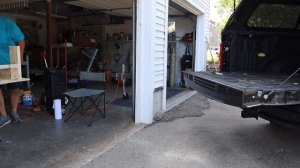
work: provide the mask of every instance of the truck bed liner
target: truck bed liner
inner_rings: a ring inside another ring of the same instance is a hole
[[[280,84],[291,74],[277,74],[255,73],[245,73],[241,72],[227,73],[196,72],[184,72],[184,78],[187,85],[196,90],[203,93],[209,97],[225,103],[243,108],[246,108],[263,105],[292,105],[300,103],[300,76],[296,74],[284,84],[280,86]]]

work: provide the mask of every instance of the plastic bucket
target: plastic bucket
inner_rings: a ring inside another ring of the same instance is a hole
[[[32,105],[32,95],[30,94],[25,94],[24,96],[23,94],[22,101],[23,105],[27,105],[28,106]]]

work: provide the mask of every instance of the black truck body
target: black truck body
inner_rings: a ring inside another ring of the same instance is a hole
[[[228,21],[222,33],[220,49],[220,72],[184,72],[184,79],[186,84],[190,87],[206,95],[211,98],[227,104],[243,108],[242,117],[246,118],[253,117],[261,117],[277,124],[285,124],[291,126],[296,126],[300,125],[300,74],[300,34],[300,0],[242,0],[240,4]]]

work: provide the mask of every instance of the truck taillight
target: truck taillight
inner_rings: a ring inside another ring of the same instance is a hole
[[[223,59],[223,47],[224,47],[223,43],[220,43],[219,54],[219,67],[221,71],[224,70]]]

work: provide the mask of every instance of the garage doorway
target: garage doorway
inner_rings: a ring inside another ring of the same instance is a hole
[[[99,1],[84,0],[70,1],[52,0],[52,22],[53,46],[57,46],[61,43],[68,48],[53,49],[53,66],[64,71],[65,64],[64,53],[67,53],[67,71],[68,77],[66,81],[67,89],[77,89],[82,86],[90,88],[106,90],[106,119],[97,113],[91,127],[86,127],[88,118],[91,114],[85,112],[85,115],[75,114],[70,120],[65,123],[54,120],[54,115],[45,108],[38,112],[32,111],[33,105],[20,105],[20,114],[24,121],[21,125],[8,125],[0,129],[1,148],[3,156],[14,156],[14,153],[18,153],[17,163],[10,162],[15,158],[0,157],[1,165],[6,166],[18,167],[19,162],[28,167],[35,167],[30,164],[41,165],[45,164],[49,165],[56,164],[62,166],[64,162],[55,162],[51,156],[68,160],[75,160],[79,157],[77,153],[88,156],[94,148],[93,144],[100,144],[110,138],[115,139],[125,131],[135,127],[134,118],[134,51],[134,29],[133,0],[125,0]],[[19,8],[0,10],[0,15],[4,15],[15,21],[26,34],[27,46],[29,61],[31,84],[27,89],[31,90],[33,100],[43,101],[43,94],[47,88],[45,83],[50,82],[45,79],[45,65],[41,57],[41,53],[47,46],[47,38],[46,5],[45,1],[29,1],[28,6]],[[78,71],[86,71],[96,48],[100,49],[88,72],[105,73],[107,82],[78,81],[76,75]],[[59,81],[65,81],[63,75],[58,77]],[[66,115],[69,109],[67,106],[65,110]],[[125,74],[121,75],[124,68]]]
[[[194,35],[196,30],[196,16],[192,14],[185,9],[170,0],[169,12],[169,16],[168,39],[168,70],[167,74],[168,78],[167,83],[167,91],[166,95],[167,99],[169,99],[179,94],[184,91],[186,87],[184,82],[183,77],[181,72],[185,70],[193,70],[194,60],[195,51],[194,50],[195,39]]]

